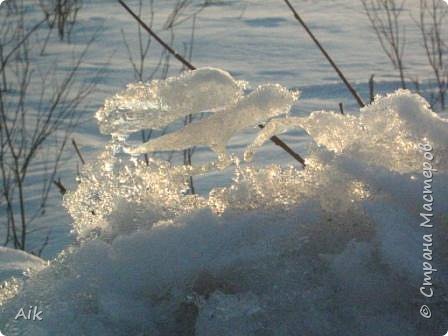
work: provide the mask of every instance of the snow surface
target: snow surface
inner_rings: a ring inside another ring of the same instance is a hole
[[[329,112],[315,112],[301,119],[279,115],[270,124],[303,127],[313,140],[305,169],[275,165],[255,165],[234,160],[234,179],[230,186],[213,188],[207,195],[185,195],[189,169],[151,158],[149,165],[121,151],[123,145],[113,137],[101,156],[83,170],[78,188],[66,196],[65,204],[74,221],[78,244],[65,250],[51,265],[33,276],[16,296],[3,301],[2,321],[7,335],[245,335],[414,335],[440,333],[446,325],[447,270],[441,269],[436,276],[438,299],[433,302],[434,317],[429,325],[418,320],[418,307],[425,301],[417,295],[422,278],[420,211],[423,179],[421,172],[424,160],[418,144],[423,141],[432,143],[437,170],[432,191],[437,201],[437,215],[448,211],[447,141],[448,131],[445,121],[430,110],[424,99],[407,91],[398,91],[378,99],[355,116],[342,116]],[[39,305],[46,317],[38,324],[21,323],[7,318],[21,306],[30,302]],[[447,246],[440,241],[448,234],[447,222],[439,215],[433,218],[438,260],[448,256]],[[207,128],[190,135],[201,139]],[[329,129],[333,130],[331,139],[322,135]],[[233,125],[220,125],[223,133]],[[255,102],[264,102],[264,96],[256,96]],[[415,129],[424,120],[428,127]]]
[[[213,66],[225,69],[233,78],[250,81],[254,87],[269,82],[301,90],[301,97],[292,108],[291,118],[300,116],[307,127],[280,118],[279,124],[308,131],[288,131],[281,138],[307,158],[308,169],[302,171],[288,165],[296,163],[269,141],[257,148],[268,137],[254,126],[231,137],[227,150],[239,158],[233,167],[199,176],[195,180],[199,196],[185,195],[190,172],[152,157],[149,166],[123,154],[120,145],[101,135],[92,119],[106,98],[116,102],[115,93],[134,79],[121,36],[121,28],[136,48],[136,25],[115,1],[85,0],[70,46],[51,40],[47,52],[60,58],[58,72],[70,69],[73,50],[81,50],[99,26],[102,31],[81,71],[79,83],[88,82],[99,68],[106,68],[85,111],[87,118],[74,135],[90,165],[84,168],[80,187],[75,184],[76,156],[72,149],[61,169],[61,179],[73,189],[64,202],[74,220],[62,208],[59,195],[54,193],[48,211],[38,224],[42,231],[29,236],[32,244],[39,247],[50,227],[53,233],[44,254],[48,259],[67,248],[50,266],[32,277],[18,294],[19,282],[2,289],[0,324],[6,335],[181,335],[193,330],[199,335],[440,335],[446,331],[447,270],[443,266],[435,276],[437,291],[433,319],[426,325],[417,312],[423,301],[418,294],[421,278],[421,231],[418,227],[423,179],[421,175],[422,154],[415,152],[415,145],[423,136],[435,142],[435,162],[440,171],[434,178],[433,191],[436,198],[435,239],[438,266],[447,260],[448,252],[444,239],[447,235],[447,164],[445,122],[436,118],[421,98],[402,92],[377,99],[375,106],[359,112],[343,85],[288,12],[277,0],[217,2],[198,16],[193,61],[199,67]],[[367,80],[375,72],[377,93],[385,95],[399,87],[397,76],[376,41],[358,1],[346,0],[295,1],[296,7],[364,98],[368,97]],[[405,16],[407,44],[407,68],[426,85],[430,73],[411,17]],[[42,305],[45,320],[37,325],[11,322],[19,306]],[[170,32],[159,30],[173,6],[172,0],[156,1],[155,27],[167,39]],[[187,21],[176,28],[175,48],[180,51],[190,38],[192,25]],[[119,122],[116,131],[125,133],[143,126],[128,119],[122,124],[111,109],[110,120]],[[259,135],[255,153],[251,164],[242,160],[248,144]],[[156,67],[161,50],[154,43],[147,64],[149,73]],[[210,162],[215,156],[198,147],[193,162]],[[34,3],[28,10],[34,21],[41,19],[38,6]],[[345,119],[332,111],[342,101],[346,111]],[[38,180],[45,168],[36,165],[31,172]],[[418,0],[407,1],[411,12],[417,8]],[[102,123],[99,128],[110,134],[114,128]],[[39,190],[27,193],[29,205]],[[172,60],[171,75],[178,74],[179,69]],[[147,86],[134,83],[129,86],[137,90]],[[363,138],[354,130],[367,133],[369,137]],[[135,9],[137,2],[127,1]]]
[[[0,247],[0,283],[10,279],[12,277],[21,278],[25,272],[30,271],[39,271],[43,269],[48,263],[43,260],[35,256],[29,254],[25,252],[8,248]]]
[[[0,247],[0,305],[10,299],[17,295],[20,290],[24,280],[32,276],[32,274],[36,273],[44,269],[44,268],[50,264],[40,258],[22,251],[17,250],[4,247]]]

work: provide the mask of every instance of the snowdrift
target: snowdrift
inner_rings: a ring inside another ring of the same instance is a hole
[[[226,72],[216,69],[205,68],[163,81],[135,85],[107,101],[97,115],[102,131],[112,135],[112,140],[98,160],[84,168],[78,189],[66,195],[64,202],[73,219],[78,245],[68,248],[48,267],[28,279],[13,298],[3,299],[1,322],[7,335],[194,335],[202,336],[299,335],[437,335],[447,331],[447,267],[448,249],[444,243],[448,230],[445,215],[448,209],[448,122],[437,116],[420,96],[402,90],[380,98],[357,114],[344,116],[331,112],[315,112],[304,118],[288,117],[288,111],[299,95],[278,85],[260,87],[249,93]],[[251,155],[272,135],[297,127],[304,129],[312,139],[306,169],[273,165],[262,167],[250,163]],[[126,154],[171,148],[178,149],[198,144],[217,149],[218,164],[203,168],[173,166],[161,160],[151,159],[148,165],[136,156]],[[127,135],[143,128],[165,125],[184,115],[205,111],[213,113],[196,124],[139,146],[128,143]],[[207,195],[186,195],[189,174],[230,166],[234,167],[234,180],[230,186],[214,189]],[[263,121],[268,122],[253,143],[247,147],[244,159],[225,151],[226,140],[242,128]],[[19,307],[38,304],[45,319],[37,324],[11,320]],[[424,261],[433,265],[434,298],[428,299],[421,295]],[[431,261],[423,257],[423,235],[431,235]],[[419,309],[424,304],[430,305],[433,316],[428,322],[420,316]],[[421,213],[432,213],[431,227],[423,227]],[[225,120],[217,130],[208,128],[218,120]],[[423,199],[424,185],[433,202]]]
[[[5,281],[12,277],[21,278],[23,274],[30,270],[31,271],[39,271],[44,268],[47,264],[45,261],[35,256],[29,254],[25,252],[4,247],[0,247],[0,282]]]

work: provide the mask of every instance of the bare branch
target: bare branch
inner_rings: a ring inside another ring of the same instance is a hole
[[[405,50],[406,40],[405,30],[400,21],[401,12],[403,12],[405,1],[403,0],[398,4],[398,0],[360,0],[377,38],[384,52],[394,67],[394,68],[398,70],[402,88],[406,89],[405,70],[403,58]]]

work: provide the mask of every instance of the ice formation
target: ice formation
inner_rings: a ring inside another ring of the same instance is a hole
[[[187,181],[190,170],[182,167],[173,170],[169,163],[151,158],[148,163],[133,159],[129,160],[117,155],[113,145],[109,145],[96,162],[86,166],[82,175],[80,184],[76,191],[70,192],[64,200],[64,204],[75,221],[73,227],[76,237],[83,238],[93,234],[100,229],[104,235],[106,231],[113,235],[122,232],[132,231],[140,227],[146,227],[161,220],[166,220],[185,214],[200,207],[206,202],[198,195],[184,195],[188,187]],[[123,219],[117,213],[127,213]]]
[[[129,84],[127,89],[106,100],[104,106],[96,112],[96,117],[99,122],[100,131],[105,134],[114,134],[125,135],[146,128],[161,128],[182,117],[201,112],[215,112],[223,107],[234,104],[241,96],[245,87],[245,82],[235,80],[225,71],[213,68],[203,68],[192,72],[185,72],[181,75],[164,80],[154,80],[149,83],[141,83]]]
[[[124,151],[130,154],[140,154],[161,151],[181,150],[201,145],[210,147],[217,154],[218,162],[194,169],[191,173],[204,172],[213,168],[223,168],[229,165],[231,160],[226,150],[226,146],[231,137],[241,130],[282,114],[286,114],[299,96],[299,92],[292,92],[279,85],[261,85],[248,95],[243,94],[247,82],[234,80],[226,71],[213,68],[201,68],[163,81],[155,80],[148,83],[129,84],[125,91],[118,93],[112,99],[107,99],[103,107],[98,110],[96,117],[103,133],[118,136],[121,140],[131,133],[147,128],[156,129],[166,126],[182,117],[203,112],[213,112],[212,116],[188,125],[179,131],[168,134],[135,147],[125,146]]]
[[[230,161],[226,150],[226,146],[231,137],[240,131],[250,126],[254,126],[261,122],[273,117],[288,113],[292,105],[298,97],[298,92],[291,92],[279,85],[261,85],[250,94],[241,98],[237,103],[224,108],[210,117],[188,125],[179,131],[166,135],[125,151],[131,154],[139,154],[157,151],[163,151],[180,150],[202,145],[208,146],[217,154],[219,162],[223,165]]]
[[[432,112],[422,98],[407,91],[400,91],[384,97],[380,97],[357,116],[343,116],[330,112],[314,112],[307,117],[297,118],[280,116],[270,121],[247,151],[246,158],[273,134],[291,127],[302,127],[313,139],[305,170],[275,165],[260,167],[236,160],[234,182],[227,187],[215,188],[207,195],[185,195],[186,179],[192,171],[187,167],[173,167],[161,160],[151,159],[148,166],[132,156],[125,155],[112,142],[97,162],[89,164],[83,172],[77,189],[66,196],[65,205],[72,216],[79,244],[67,249],[49,266],[28,280],[16,296],[5,301],[0,318],[7,335],[196,335],[200,336],[303,335],[438,335],[446,331],[447,271],[440,267],[434,279],[437,296],[431,303],[434,318],[428,323],[419,317],[418,308],[427,301],[418,294],[422,279],[422,229],[419,225],[422,199],[424,157],[419,147],[420,142],[430,143],[433,148],[433,165],[438,169],[431,190],[437,203],[432,220],[434,241],[434,263],[440,263],[448,257],[448,247],[441,241],[448,233],[446,218],[441,215],[448,212],[447,123]],[[20,306],[39,304],[45,313],[44,320],[37,324],[14,321],[9,318]],[[233,108],[216,111],[211,118],[234,108],[256,94],[243,95],[235,101],[231,92]],[[114,114],[126,131],[139,129],[139,125],[118,116]],[[210,130],[195,126],[195,133],[212,140]],[[246,124],[235,111],[235,130]],[[253,98],[263,112],[267,103]],[[184,78],[194,78],[196,74],[190,72]],[[292,102],[288,99],[278,112]],[[168,137],[155,142],[163,145]],[[188,102],[194,105],[200,95]],[[200,85],[207,87],[207,78]]]

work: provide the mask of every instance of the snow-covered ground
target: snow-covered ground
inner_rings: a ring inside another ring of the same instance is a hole
[[[0,318],[0,329],[5,324],[9,335],[195,335],[243,335],[396,335],[443,334],[447,326],[447,250],[442,241],[447,234],[447,124],[437,118],[418,97],[405,92],[382,98],[362,112],[282,1],[221,1],[206,9],[197,18],[192,63],[199,67],[212,66],[226,70],[237,80],[248,81],[250,90],[270,82],[301,91],[300,99],[292,106],[290,119],[265,131],[293,128],[279,137],[308,159],[305,171],[283,151],[269,141],[256,151],[251,163],[243,162],[244,152],[260,131],[255,125],[234,135],[226,149],[241,160],[241,164],[194,177],[199,196],[183,196],[185,172],[156,159],[147,167],[138,163],[109,143],[109,135],[101,135],[94,115],[107,99],[135,80],[121,34],[122,28],[131,46],[136,46],[136,25],[116,1],[88,0],[82,9],[70,45],[53,40],[47,48],[49,55],[60,55],[62,73],[68,65],[73,48],[81,49],[94,31],[100,31],[80,72],[79,82],[89,82],[99,68],[104,67],[96,92],[88,98],[84,120],[74,135],[88,163],[78,190],[74,178],[77,159],[72,148],[67,148],[67,158],[59,173],[72,191],[64,201],[74,219],[70,217],[56,191],[51,195],[51,206],[35,226],[54,230],[43,257],[52,258],[77,239],[88,241],[69,248],[48,267],[25,283],[10,284],[20,295],[5,305]],[[375,73],[377,93],[393,93],[399,86],[397,74],[380,48],[358,1],[344,0],[295,1],[296,7],[366,101],[368,97],[367,80]],[[420,317],[418,310],[426,301],[418,291],[423,279],[421,218],[423,153],[418,148],[419,141],[428,141],[434,145],[435,165],[439,172],[432,185],[435,200],[434,247],[438,271],[433,274],[437,292],[432,302],[434,318],[428,322]],[[406,68],[423,82],[430,77],[413,19],[406,15]],[[46,318],[39,324],[13,323],[9,317],[21,306],[39,304]],[[173,1],[155,1],[155,30],[168,39],[168,33],[160,28],[173,7]],[[191,20],[177,27],[174,45],[179,51],[190,41]],[[207,145],[197,149],[192,160],[195,165],[217,159]],[[147,61],[148,73],[157,65],[161,49],[153,44]],[[343,101],[347,117],[329,112],[338,110],[338,103]],[[181,67],[172,59],[170,74],[177,75]],[[221,97],[231,105],[233,98],[227,90]],[[43,238],[38,232],[31,238],[36,246]],[[418,0],[407,1],[410,9],[417,9]],[[309,116],[312,111],[328,111]],[[38,166],[32,174],[40,175]]]

